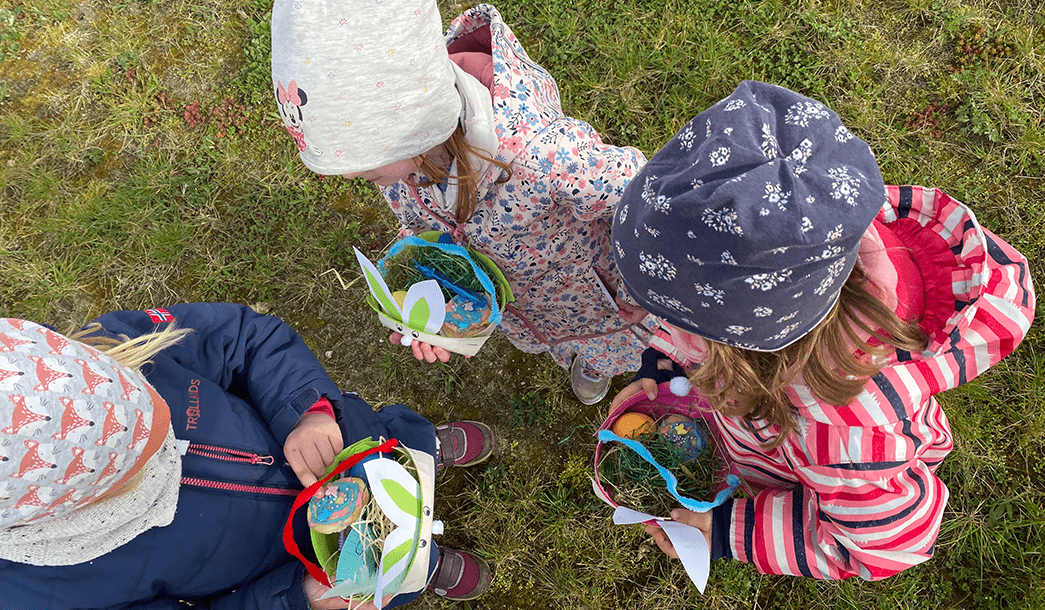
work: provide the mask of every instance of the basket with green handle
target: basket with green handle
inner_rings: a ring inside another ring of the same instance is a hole
[[[435,460],[430,454],[403,446],[394,439],[381,443],[365,438],[340,452],[324,477],[297,495],[283,532],[284,544],[289,552],[301,560],[312,577],[331,589],[324,597],[340,597],[357,601],[372,601],[380,609],[388,596],[423,590],[427,582],[433,522],[432,513],[434,496]],[[296,512],[322,495],[324,487],[350,476],[363,478],[368,491],[360,516],[335,533],[323,533],[311,528],[310,534],[318,565],[308,560],[300,551],[293,537],[292,522]]]

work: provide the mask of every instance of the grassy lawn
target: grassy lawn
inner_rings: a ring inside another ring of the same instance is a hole
[[[425,366],[391,345],[366,304],[351,248],[355,245],[375,259],[394,240],[397,224],[375,188],[361,182],[314,176],[302,165],[275,112],[269,75],[268,1],[260,0],[134,1],[0,0],[0,316],[29,318],[68,330],[112,308],[138,309],[184,301],[238,301],[286,319],[299,330],[339,383],[377,405],[405,402],[436,422],[467,417],[491,422],[501,441],[495,457],[481,467],[448,475],[438,486],[437,516],[446,522],[445,544],[475,550],[497,564],[491,593],[464,608],[829,608],[834,609],[1045,608],[1045,338],[1038,323],[1016,353],[976,381],[942,396],[955,436],[955,449],[940,471],[952,494],[934,559],[883,582],[825,582],[760,574],[746,564],[715,563],[706,594],[698,595],[679,564],[663,556],[637,528],[616,527],[589,487],[593,434],[609,402],[586,408],[573,398],[566,375],[545,356],[524,355],[496,336],[475,359]],[[771,81],[824,101],[875,150],[887,183],[939,186],[970,205],[982,223],[1028,256],[1035,279],[1045,275],[1045,17],[1038,0],[504,0],[497,5],[531,55],[558,79],[565,112],[591,122],[610,143],[636,145],[650,155],[689,119],[747,78]],[[469,5],[442,1],[446,21]],[[415,608],[440,606],[429,594]]]

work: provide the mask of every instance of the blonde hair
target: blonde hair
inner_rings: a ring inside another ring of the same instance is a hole
[[[846,405],[861,392],[868,379],[880,370],[873,357],[889,353],[891,348],[913,351],[924,349],[928,340],[916,323],[905,322],[864,287],[868,278],[855,267],[835,305],[824,320],[810,332],[791,345],[775,352],[756,352],[709,341],[703,365],[690,374],[690,381],[704,393],[713,407],[723,413],[742,417],[749,421],[764,420],[768,423],[760,431],[774,425],[779,427],[779,435],[763,447],[769,449],[779,446],[796,428],[792,406],[786,390],[800,373],[805,383],[819,400],[838,406]],[[866,341],[857,333],[858,329],[871,336]]]
[[[498,178],[495,183],[499,184],[508,180],[512,173],[510,165],[489,156],[484,151],[468,144],[459,124],[448,140],[443,143],[443,147],[452,158],[457,160],[458,175],[453,176],[444,168],[423,154],[416,158],[425,182],[410,185],[418,186],[443,183],[452,180],[456,181],[458,188],[455,206],[455,220],[459,225],[467,222],[474,213],[477,203],[479,171],[471,166],[469,154],[491,163],[508,174]]]
[[[181,341],[183,337],[192,332],[192,329],[182,329],[171,325],[159,330],[132,339],[122,334],[118,338],[99,333],[104,329],[99,323],[93,321],[68,337],[85,344],[107,355],[126,367],[136,370],[152,361],[154,356],[165,349]]]

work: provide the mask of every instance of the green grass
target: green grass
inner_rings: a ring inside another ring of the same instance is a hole
[[[396,222],[371,186],[337,178],[321,180],[303,167],[276,114],[269,83],[268,1],[75,3],[68,0],[21,0],[0,5],[0,315],[28,318],[69,328],[106,311],[200,300],[236,300],[287,319],[300,331],[339,383],[378,405],[406,402],[434,421],[471,417],[492,423],[501,444],[491,461],[472,470],[449,473],[438,487],[437,514],[448,524],[444,543],[475,550],[498,565],[492,591],[469,608],[777,608],[872,609],[1045,608],[1045,344],[1040,323],[1016,352],[978,380],[941,397],[955,433],[955,449],[939,471],[952,494],[934,559],[882,582],[827,582],[763,575],[738,562],[717,562],[703,597],[689,583],[680,564],[663,556],[637,528],[616,527],[590,490],[592,437],[606,406],[584,407],[572,397],[566,374],[546,357],[520,354],[498,335],[475,358],[429,367],[390,345],[363,300],[350,247],[376,255],[395,239]],[[636,145],[650,155],[691,117],[730,92],[741,78],[768,80],[825,101],[875,150],[887,183],[939,186],[971,205],[981,222],[1028,255],[1034,278],[1042,278],[1045,244],[1045,23],[1037,0],[887,0],[875,3],[838,0],[507,0],[497,5],[531,56],[557,77],[565,112],[591,122],[610,143]],[[468,5],[441,2],[447,20]],[[441,605],[433,596],[421,596],[417,609]]]

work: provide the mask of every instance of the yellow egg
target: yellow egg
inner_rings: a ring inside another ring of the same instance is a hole
[[[407,292],[403,290],[393,291],[392,296],[393,298],[400,308],[402,308],[404,303]]]
[[[611,429],[613,433],[622,438],[633,438],[641,434],[656,430],[656,422],[648,416],[637,412],[629,412],[622,415],[613,425]]]

